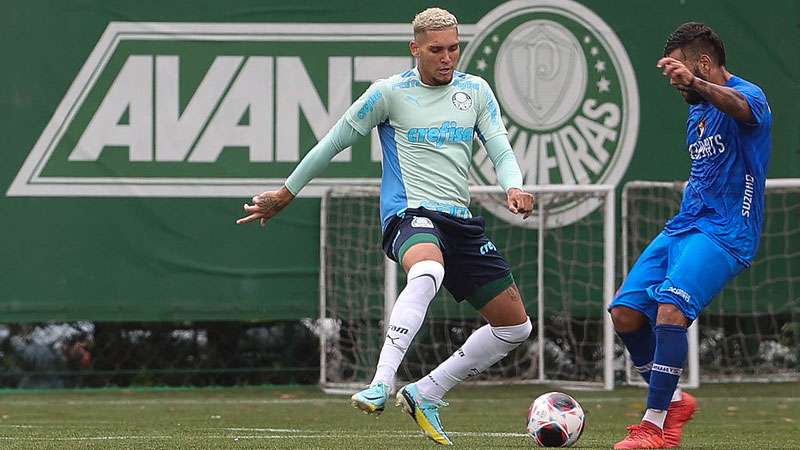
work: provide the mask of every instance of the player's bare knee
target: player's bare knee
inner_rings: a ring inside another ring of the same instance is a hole
[[[615,331],[617,332],[626,333],[635,332],[645,325],[647,321],[646,317],[640,312],[624,306],[618,306],[611,309],[610,313]]]
[[[486,304],[479,312],[489,323],[492,327],[513,326],[522,325],[529,320],[526,310],[519,291],[514,283]]]
[[[404,269],[408,274],[408,272],[412,266],[419,262],[428,260],[435,261],[442,265],[444,264],[443,257],[440,249],[436,244],[430,243],[419,243],[410,247],[403,256],[402,263]]]
[[[669,303],[660,303],[658,309],[656,323],[659,324],[679,325],[678,326],[688,327],[689,323],[689,319],[684,314],[677,306]]]

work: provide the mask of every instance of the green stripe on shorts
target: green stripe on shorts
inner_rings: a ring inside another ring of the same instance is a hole
[[[478,288],[469,296],[465,299],[477,310],[482,308],[498,295],[513,284],[514,280],[512,275],[510,272],[508,275],[488,283]]]
[[[429,233],[418,233],[409,237],[400,247],[397,253],[398,258],[397,262],[402,265],[404,255],[413,245],[421,243],[431,243],[436,245],[441,248],[438,237],[436,235]]]

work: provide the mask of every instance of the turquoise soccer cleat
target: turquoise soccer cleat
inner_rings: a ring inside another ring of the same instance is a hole
[[[389,386],[382,382],[378,382],[371,385],[367,388],[352,395],[351,400],[353,406],[361,410],[366,414],[372,414],[379,415],[384,411],[385,405],[389,397]]]
[[[445,401],[432,401],[424,398],[413,383],[405,386],[398,391],[397,396],[397,406],[401,406],[405,412],[409,414],[428,438],[441,445],[453,445],[451,441],[443,429],[439,415],[439,408],[448,405]]]

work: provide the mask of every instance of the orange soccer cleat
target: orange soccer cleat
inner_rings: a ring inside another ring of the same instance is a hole
[[[679,447],[681,442],[683,427],[693,416],[697,409],[697,401],[695,397],[683,391],[681,400],[670,403],[664,425],[664,429],[663,436],[669,448]]]
[[[667,444],[664,439],[662,430],[658,426],[647,421],[642,421],[641,424],[628,426],[627,429],[629,433],[627,437],[614,445],[613,449],[656,449],[667,448]]]

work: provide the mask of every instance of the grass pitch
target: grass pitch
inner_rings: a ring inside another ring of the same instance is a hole
[[[439,447],[422,436],[411,420],[398,408],[388,408],[380,418],[368,417],[351,407],[347,396],[326,396],[315,387],[273,387],[129,390],[120,389],[34,392],[0,391],[0,448],[55,449],[345,449],[430,449]],[[620,388],[612,392],[596,391],[573,391],[552,386],[460,387],[448,395],[449,406],[441,411],[445,427],[458,449],[521,449],[533,447],[532,441],[525,433],[526,412],[530,402],[542,392],[561,390],[574,396],[587,411],[587,427],[576,448],[609,448],[625,435],[625,425],[639,422],[644,406],[645,390],[638,388]],[[685,431],[683,449],[800,449],[800,383],[708,385],[692,392],[699,398],[700,410]]]

